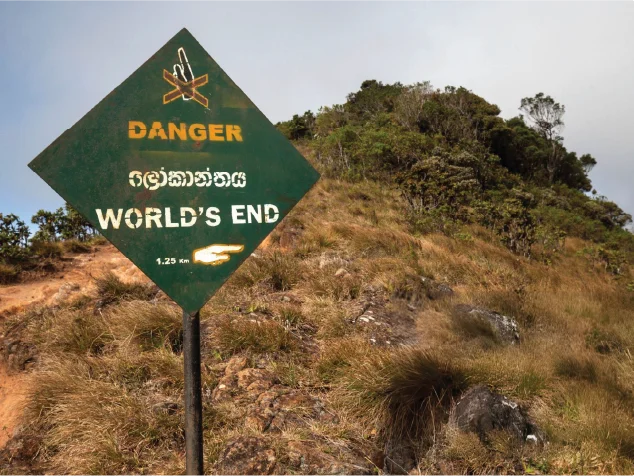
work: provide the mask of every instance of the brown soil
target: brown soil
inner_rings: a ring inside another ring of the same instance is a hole
[[[14,313],[34,304],[42,305],[53,303],[56,295],[63,284],[71,283],[79,285],[82,293],[89,293],[94,287],[94,278],[108,271],[112,271],[121,279],[125,281],[148,281],[144,274],[112,245],[105,245],[95,249],[92,253],[66,255],[65,260],[61,262],[59,266],[60,270],[37,280],[6,286],[0,286],[0,319],[4,313]]]
[[[27,383],[24,375],[10,375],[6,372],[2,363],[0,363],[0,449],[4,446],[11,437],[21,414],[27,393]]]

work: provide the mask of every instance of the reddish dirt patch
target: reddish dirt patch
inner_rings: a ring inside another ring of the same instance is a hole
[[[28,392],[28,384],[24,375],[8,375],[2,363],[0,365],[0,449],[2,449],[7,442],[12,437],[13,432],[21,417]]]
[[[126,258],[112,245],[106,245],[98,248],[91,253],[66,255],[67,260],[63,264],[63,269],[40,279],[14,285],[0,286],[0,314],[17,312],[33,304],[41,305],[54,303],[55,297],[63,284],[70,283],[78,285],[81,293],[88,293],[94,289],[94,278],[108,271],[113,271],[121,280],[148,282],[147,278],[131,261]]]

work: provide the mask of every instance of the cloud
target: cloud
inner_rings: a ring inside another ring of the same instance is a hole
[[[408,83],[429,80],[436,86],[463,85],[501,108],[503,117],[515,116],[521,98],[542,91],[566,106],[564,138],[567,149],[594,155],[599,162],[590,175],[597,189],[627,210],[634,213],[632,111],[634,107],[634,57],[630,50],[634,40],[634,3],[380,3],[124,3],[0,3],[0,60],[5,67],[0,83],[3,113],[0,119],[0,142],[4,159],[0,182],[0,212],[14,212],[28,218],[39,208],[54,208],[63,202],[25,165],[138,67],[183,26],[187,27],[221,66],[273,122],[286,119],[293,114],[341,102],[366,79]]]

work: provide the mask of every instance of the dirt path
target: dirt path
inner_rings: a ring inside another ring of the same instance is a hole
[[[0,286],[0,315],[7,311],[14,312],[33,304],[53,304],[62,285],[71,283],[79,286],[80,292],[88,294],[94,287],[93,278],[98,276],[107,271],[111,270],[124,281],[147,281],[145,275],[130,261],[111,245],[104,245],[91,253],[65,255],[69,260],[63,262],[63,269],[38,280],[7,286]]]

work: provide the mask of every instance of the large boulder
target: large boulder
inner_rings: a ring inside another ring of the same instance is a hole
[[[483,333],[490,332],[495,339],[504,344],[514,344],[519,343],[520,339],[519,328],[516,321],[512,317],[506,316],[490,310],[465,304],[460,304],[454,307],[454,317],[460,323],[462,328],[473,330],[478,328]]]
[[[488,441],[491,431],[502,430],[513,436],[519,441],[537,443],[543,441],[543,435],[528,417],[518,404],[497,393],[492,392],[489,388],[481,385],[471,388],[463,395],[454,408],[450,420],[462,431],[476,433],[483,442]]]

